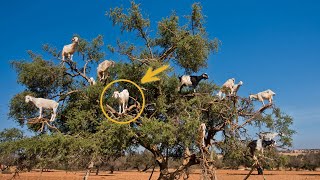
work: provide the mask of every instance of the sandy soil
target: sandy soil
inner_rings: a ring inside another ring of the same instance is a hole
[[[57,171],[53,171],[40,173],[39,171],[25,172],[19,174],[16,179],[25,180],[82,180],[84,172],[73,172]],[[316,180],[320,180],[320,171],[265,171],[265,178],[268,180]],[[102,172],[98,175],[95,175],[95,172],[90,174],[89,180],[138,180],[148,180],[151,173],[151,171],[146,172],[128,171],[115,171],[114,174],[110,174],[107,172]],[[246,174],[250,171],[242,170],[217,170],[217,176],[219,180],[243,180]],[[200,175],[199,170],[194,170],[189,179],[192,180],[200,180]],[[249,180],[263,180],[263,176],[257,174],[256,170],[249,178]],[[10,179],[14,174],[0,174],[0,179],[5,180]],[[160,172],[155,171],[153,175],[152,179],[156,180]]]

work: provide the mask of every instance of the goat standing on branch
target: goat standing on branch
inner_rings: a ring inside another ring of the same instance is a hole
[[[274,94],[275,95],[276,95],[272,90],[268,89],[268,90],[262,92],[256,93],[258,94],[253,94],[249,96],[250,100],[256,99],[260,101],[260,103],[261,101],[264,107],[265,103],[264,105],[264,99],[268,100],[271,105],[272,103]]]
[[[122,113],[124,113],[127,108],[129,99],[129,93],[127,89],[124,89],[123,91],[119,93],[119,91],[115,91],[112,96],[114,98],[118,100],[119,106],[119,114],[121,114],[121,106],[122,108]]]
[[[66,58],[72,61],[73,55],[76,50],[76,48],[78,45],[79,41],[78,37],[73,37],[72,39],[72,43],[68,45],[66,45],[63,47],[62,54],[62,61],[65,61],[65,57],[68,57]]]
[[[48,109],[52,109],[53,111],[52,115],[50,120],[51,122],[55,120],[56,115],[58,106],[59,106],[59,103],[55,102],[57,101],[46,99],[40,98],[36,98],[29,95],[28,95],[26,96],[25,97],[25,102],[27,103],[31,101],[38,109],[39,107],[39,119],[43,118],[42,117],[42,112],[43,108]]]
[[[114,61],[104,60],[106,61],[104,61],[98,65],[97,70],[97,72],[98,78],[100,82],[106,78],[106,74],[109,68],[110,67],[114,67],[115,63]]]
[[[234,82],[235,84],[235,78],[231,78],[227,80],[222,86],[220,90],[217,95],[218,95],[221,100],[222,98],[222,94],[223,92],[226,96],[227,93],[229,93],[228,95],[233,92]]]
[[[255,152],[257,151],[262,153],[263,154],[264,149],[268,147],[272,147],[275,146],[276,143],[275,140],[272,139],[268,141],[267,140],[259,139],[258,140],[254,140],[249,143],[248,146],[249,147],[251,156],[255,159],[256,159]]]
[[[260,133],[259,134],[259,138],[265,140],[265,141],[269,141],[273,140],[276,136],[280,135],[281,137],[281,133],[277,133],[267,132],[262,132]]]
[[[243,83],[242,81],[239,81],[239,83],[234,85],[232,88],[231,95],[237,95],[237,93],[241,85],[242,87]]]
[[[195,89],[199,83],[202,79],[207,79],[210,77],[205,73],[201,74],[203,75],[198,76],[194,76],[184,75],[179,77],[180,84],[178,88],[178,91],[181,92],[181,89],[185,86],[192,86],[195,93]]]
[[[96,85],[96,82],[94,78],[92,77],[90,77],[89,82],[90,85],[93,86],[91,85]]]
[[[260,152],[263,157],[264,148],[273,147],[276,145],[276,141],[272,138],[275,138],[278,133],[261,133],[259,134],[259,138],[258,140],[254,140],[249,143],[247,147],[249,147],[251,157],[252,157],[254,161],[255,161],[254,166],[256,166],[259,175],[261,175],[263,174],[263,170],[256,155],[256,152]],[[252,172],[251,170],[250,172]],[[249,174],[250,176],[250,173]]]

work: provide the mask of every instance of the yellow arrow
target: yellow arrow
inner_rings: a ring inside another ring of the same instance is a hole
[[[165,65],[161,67],[153,71],[152,72],[152,68],[150,66],[146,73],[144,77],[141,79],[141,83],[143,84],[146,83],[161,80],[157,77],[153,77],[155,76],[161,72],[167,69],[168,67],[169,69],[169,65]]]

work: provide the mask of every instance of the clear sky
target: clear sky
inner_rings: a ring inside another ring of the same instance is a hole
[[[275,0],[263,1],[253,0],[249,1],[229,0],[220,1],[214,0],[205,0],[201,2],[206,17],[206,25],[210,38],[217,37],[222,41],[221,51],[215,55],[211,55],[209,61],[209,67],[201,72],[207,72],[212,80],[220,85],[228,78],[235,77],[237,81],[241,80],[245,83],[238,93],[246,97],[249,93],[255,93],[269,88],[276,92],[275,104],[294,118],[293,128],[298,132],[294,137],[294,148],[320,148],[320,107],[319,103],[320,97],[319,91],[320,87],[320,61],[320,1],[314,0]],[[28,59],[26,51],[31,50],[41,54],[41,44],[48,43],[60,48],[65,44],[69,44],[73,34],[78,34],[83,38],[90,40],[99,34],[104,35],[105,44],[114,44],[119,36],[119,28],[113,28],[111,23],[105,15],[106,10],[122,3],[125,8],[130,4],[128,0],[45,0],[13,0],[2,2],[0,8],[0,41],[0,71],[2,79],[0,86],[0,129],[18,126],[7,117],[9,101],[15,94],[23,90],[22,86],[17,84],[16,74],[10,66],[9,60]],[[194,1],[188,0],[137,0],[144,12],[150,17],[153,28],[162,17],[167,16],[174,10],[180,15],[188,15]],[[113,58],[108,52],[105,59]],[[135,38],[130,36],[124,38]]]

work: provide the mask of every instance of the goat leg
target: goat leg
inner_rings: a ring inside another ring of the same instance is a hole
[[[42,117],[42,107],[40,107],[39,110],[40,110],[39,113],[39,118],[37,119],[41,119]]]

